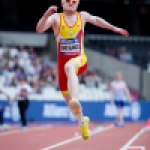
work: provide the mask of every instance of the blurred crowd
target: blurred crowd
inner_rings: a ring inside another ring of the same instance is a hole
[[[33,47],[15,46],[13,46],[9,48],[3,51],[4,52],[0,54],[0,75],[4,77],[5,78],[2,84],[6,87],[17,86],[18,83],[18,79],[22,77],[27,79],[27,81],[31,86],[34,90],[35,93],[40,94],[42,93],[42,89],[49,86],[53,87],[57,90],[59,90],[58,84],[57,81],[57,66],[56,62],[51,61],[49,57],[47,55],[45,56],[37,55]],[[80,83],[84,84],[88,87],[98,87],[99,81],[100,83],[100,78],[97,73],[92,69],[88,69],[80,78]]]
[[[24,46],[16,47],[14,46],[6,50],[1,54],[0,59],[1,63],[0,64],[0,75],[3,75],[5,78],[4,83],[0,83],[3,84],[5,86],[17,86],[18,82],[18,79],[22,77],[27,79],[28,83],[32,86],[35,91],[35,93],[42,93],[42,87],[51,86],[58,88],[57,83],[57,69],[56,64],[52,62],[48,56],[43,56],[39,57],[36,53],[33,47],[25,48]]]
[[[95,70],[89,67],[81,76],[79,79],[80,83],[86,85],[86,87],[91,88],[95,87],[98,88],[102,80],[98,72]]]
[[[3,76],[4,80],[0,84],[3,84],[4,87],[17,87],[19,78],[26,78],[28,83],[30,84],[33,89],[34,93],[38,94],[42,94],[42,89],[46,87],[52,87],[57,90],[59,91],[59,88],[57,80],[57,63],[52,61],[48,55],[37,55],[37,54],[33,47],[15,46],[14,46],[2,51],[4,52],[0,54],[0,76]],[[89,88],[98,88],[101,83],[102,83],[102,79],[99,73],[91,67],[89,66],[87,70],[79,77],[79,82]],[[112,56],[113,57],[118,58],[123,61],[129,62],[133,62],[132,53],[128,51],[123,47],[116,51],[112,49],[108,48],[106,48],[106,53]],[[137,100],[139,96],[135,89],[131,89],[130,91],[133,96]],[[149,64],[149,69],[150,67],[150,62]]]
[[[129,50],[124,46],[116,48],[106,47],[105,50],[105,54],[106,54],[114,58],[116,58],[122,61],[129,63],[135,63],[135,62],[132,52]],[[150,73],[150,52],[148,52],[146,59],[145,57],[146,66],[144,66],[144,68],[146,67],[147,72]]]
[[[112,57],[120,59],[119,60],[131,63],[133,62],[133,56],[131,51],[127,50],[125,46],[121,47],[119,47],[115,49],[108,47],[105,48],[105,53],[111,56]]]

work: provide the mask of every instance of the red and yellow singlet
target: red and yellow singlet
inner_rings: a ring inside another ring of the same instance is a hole
[[[60,89],[63,94],[68,94],[67,82],[67,78],[65,73],[64,66],[68,60],[72,59],[77,62],[78,66],[77,72],[77,75],[81,75],[79,74],[83,73],[87,66],[87,58],[84,52],[84,34],[82,30],[82,23],[80,14],[77,11],[76,13],[76,23],[72,26],[68,26],[65,20],[63,13],[60,13],[60,25],[58,34],[56,38],[58,51],[58,80]]]

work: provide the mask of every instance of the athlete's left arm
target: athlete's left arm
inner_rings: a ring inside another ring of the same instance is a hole
[[[114,92],[113,83],[111,81],[110,86],[110,93],[111,97],[110,98],[111,104],[114,104]]]
[[[107,29],[119,34],[124,35],[122,36],[128,37],[129,34],[128,33],[125,29],[119,28],[113,25],[112,25],[105,20],[97,16],[94,16],[88,13],[83,11],[82,13],[81,11],[81,14],[84,20],[84,22],[88,22],[99,27]]]
[[[132,99],[129,89],[125,83],[125,92],[127,96],[128,101],[131,102],[132,102]]]

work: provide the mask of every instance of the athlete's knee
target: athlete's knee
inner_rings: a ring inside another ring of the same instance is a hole
[[[69,61],[65,64],[65,68],[64,68],[66,73],[70,71],[75,69],[74,63],[71,59],[71,61]]]

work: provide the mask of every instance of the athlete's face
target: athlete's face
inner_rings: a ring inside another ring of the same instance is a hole
[[[62,0],[62,6],[64,11],[71,12],[72,13],[76,11],[78,6],[79,0]]]
[[[118,81],[122,80],[122,77],[120,73],[119,72],[116,76],[116,80]]]

